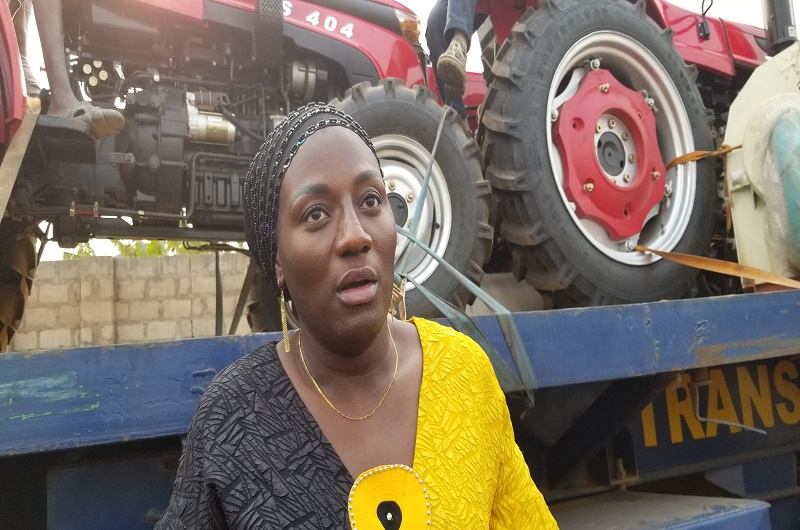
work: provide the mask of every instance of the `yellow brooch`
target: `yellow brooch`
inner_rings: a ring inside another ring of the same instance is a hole
[[[348,514],[352,530],[425,530],[431,527],[431,513],[427,490],[419,474],[409,467],[401,464],[394,464],[375,467],[360,474],[352,486],[348,499]]]

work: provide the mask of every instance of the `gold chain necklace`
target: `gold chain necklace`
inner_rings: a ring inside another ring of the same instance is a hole
[[[367,414],[359,417],[355,417],[349,416],[340,411],[326,396],[310,372],[305,360],[302,348],[301,335],[301,330],[298,330],[298,342],[300,357],[305,370],[319,394],[330,407],[341,416],[352,421],[358,421],[366,419],[372,416],[379,408],[383,403],[394,383],[397,375],[399,362],[399,354],[391,330],[391,326],[387,323],[390,339],[394,348],[395,354],[395,364],[394,373],[390,382],[386,390],[373,410]]]

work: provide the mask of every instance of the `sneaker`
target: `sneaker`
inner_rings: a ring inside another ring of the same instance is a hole
[[[447,95],[451,97],[459,96],[463,96],[465,91],[466,73],[466,60],[467,50],[458,39],[452,39],[447,49],[439,58],[437,64],[437,72],[445,84]]]
[[[125,126],[125,120],[122,114],[117,110],[98,107],[87,101],[80,101],[61,115],[64,117],[78,120],[87,124],[90,128],[93,134],[96,139],[103,139],[117,134]]]

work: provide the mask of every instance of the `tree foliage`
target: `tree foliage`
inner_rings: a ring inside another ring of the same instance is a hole
[[[199,251],[191,248],[187,248],[181,241],[147,240],[111,240],[111,242],[122,257],[135,257],[168,256],[194,253]],[[86,243],[78,243],[74,250],[63,252],[63,259],[70,260],[96,256],[95,251],[90,242]]]
[[[138,257],[161,256],[168,256],[184,254],[191,254],[198,251],[186,247],[182,242],[176,241],[152,240],[112,240],[112,242],[119,252],[124,257]]]
[[[66,250],[63,254],[63,260],[72,260],[84,257],[92,257],[96,255],[93,248],[91,247],[89,243],[79,243],[72,252]]]
[[[242,242],[217,243],[199,242],[190,245],[180,241],[150,240],[110,240],[121,257],[138,257],[167,256],[191,254],[203,251],[227,251],[247,248]],[[91,242],[78,244],[73,251],[65,251],[62,259],[74,259],[97,256]]]

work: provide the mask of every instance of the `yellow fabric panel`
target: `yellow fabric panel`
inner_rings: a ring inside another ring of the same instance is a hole
[[[522,455],[515,442],[509,414],[504,397],[487,356],[474,341],[450,328],[419,318],[413,318],[421,339],[423,355],[423,373],[420,394],[414,466],[426,485],[431,505],[431,528],[445,530],[455,529],[556,529],[557,525],[532,479]]]

